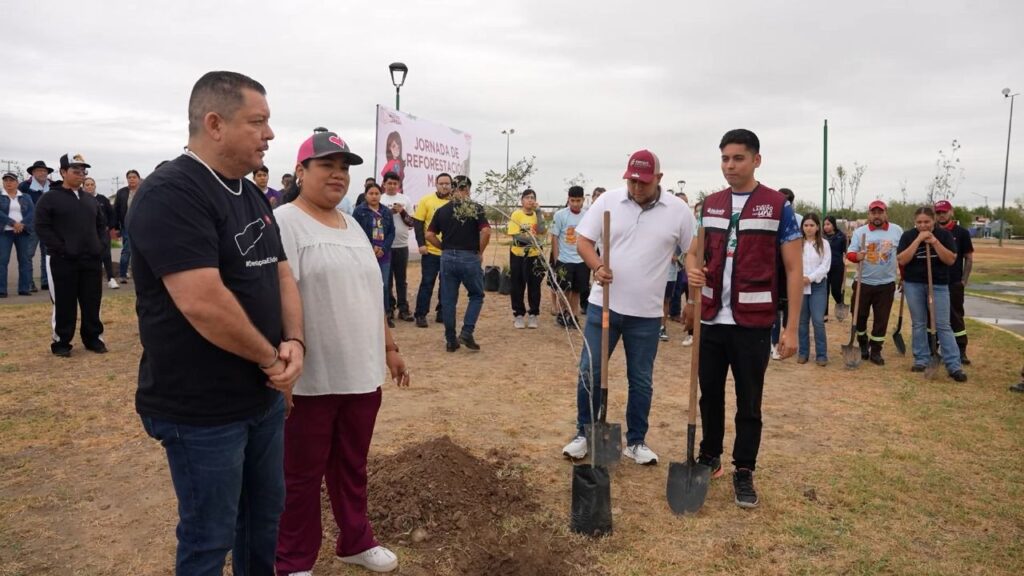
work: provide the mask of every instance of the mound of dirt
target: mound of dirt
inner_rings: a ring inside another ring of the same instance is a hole
[[[586,547],[545,518],[522,474],[522,469],[511,462],[512,455],[492,451],[486,460],[475,457],[446,436],[412,446],[396,454],[369,462],[369,508],[371,521],[379,540],[411,547],[422,552],[415,564],[429,574],[489,575],[493,576],[594,574]],[[417,572],[414,568],[403,562],[403,572]]]

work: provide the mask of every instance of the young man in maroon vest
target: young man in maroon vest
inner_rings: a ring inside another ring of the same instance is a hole
[[[776,316],[776,306],[782,290],[788,295],[789,319],[799,318],[802,292],[802,258],[801,235],[792,207],[782,194],[759,183],[753,176],[761,162],[758,137],[749,130],[740,129],[727,132],[720,143],[722,171],[730,187],[706,198],[700,215],[705,230],[704,254],[697,255],[695,242],[686,257],[690,285],[701,288],[700,319],[702,323],[699,375],[701,395],[702,440],[698,462],[711,468],[713,477],[721,476],[725,413],[725,380],[730,367],[734,376],[737,400],[736,433],[733,452],[735,501],[740,507],[753,508],[759,503],[752,479],[762,430],[761,409],[764,375],[769,360],[771,328]],[[776,350],[783,358],[793,355],[797,345],[797,325],[791,321],[783,330]],[[780,257],[785,267],[787,282],[781,287],[776,265]],[[687,314],[692,317],[692,304],[687,305]]]

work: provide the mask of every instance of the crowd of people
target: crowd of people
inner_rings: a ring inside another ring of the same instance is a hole
[[[209,72],[196,82],[189,101],[189,141],[182,156],[160,164],[145,180],[133,169],[112,202],[98,195],[83,155],[69,152],[59,158],[60,181],[42,160],[30,166],[28,180],[4,173],[0,212],[7,217],[0,252],[5,276],[12,248],[19,252],[18,294],[32,294],[32,254],[38,244],[44,255],[40,282],[54,300],[53,354],[68,357],[80,307],[82,345],[95,353],[106,352],[99,312],[104,278],[111,289],[133,280],[142,347],[135,404],[144,428],[165,450],[179,511],[176,569],[179,574],[220,574],[229,551],[236,574],[310,574],[321,547],[320,485],[324,480],[339,534],[334,552],[342,561],[380,572],[397,569],[398,557],[375,539],[367,509],[367,457],[386,382],[406,388],[411,375],[395,338],[395,319],[426,329],[436,286],[435,323],[443,324],[446,351],[481,350],[474,335],[485,297],[481,258],[492,239],[492,226],[466,175],[438,174],[435,191],[412,206],[394,169],[367,179],[357,201],[348,200],[349,168],[364,162],[337,133],[319,127],[299,145],[293,174],[284,174],[280,191],[271,188],[263,156],[273,135],[264,87],[257,81],[233,72]],[[760,503],[753,479],[761,441],[764,377],[772,358],[810,362],[812,330],[816,365],[829,363],[826,329],[829,299],[847,307],[845,260],[859,267],[849,302],[859,301],[853,322],[862,358],[880,366],[894,295],[900,288],[912,315],[913,372],[920,372],[939,353],[951,379],[966,382],[967,338],[963,320],[963,286],[970,276],[973,250],[969,235],[953,221],[950,202],[919,208],[911,231],[889,222],[884,201],[871,202],[868,222],[846,233],[832,216],[794,213],[792,190],[768,188],[754,176],[762,161],[759,138],[747,129],[727,131],[719,144],[722,172],[729,186],[690,207],[685,194],[663,192],[660,159],[648,149],[630,155],[620,189],[595,188],[588,208],[583,187],[573,185],[549,226],[530,188],[508,220],[512,329],[538,329],[545,276],[559,327],[580,329],[585,343],[578,362],[576,431],[562,453],[573,460],[588,456],[586,430],[603,406],[594,389],[603,369],[596,353],[607,330],[611,352],[623,343],[628,384],[625,457],[646,466],[660,459],[646,442],[653,392],[654,362],[672,319],[684,324],[683,346],[693,345],[693,322],[701,322],[699,379],[702,434],[698,462],[723,475],[726,378],[732,372],[737,400],[732,458],[735,503],[749,509]],[[421,257],[421,280],[412,303],[408,300],[407,271],[412,240]],[[111,240],[123,242],[118,271],[113,270]],[[463,288],[469,298],[460,327],[455,312]]]

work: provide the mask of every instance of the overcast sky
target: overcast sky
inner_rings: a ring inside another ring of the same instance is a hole
[[[829,166],[866,164],[859,206],[875,197],[896,198],[905,179],[911,199],[921,199],[936,170],[938,151],[959,139],[964,178],[953,203],[997,206],[1001,199],[1009,104],[1000,93],[1005,86],[1024,93],[1024,1],[734,1],[729,3],[560,1],[273,2],[237,1],[69,2],[0,0],[0,51],[6,71],[0,105],[0,159],[54,163],[64,151],[81,152],[91,163],[101,191],[110,193],[111,178],[135,167],[146,175],[158,161],[176,156],[187,140],[187,99],[194,81],[207,70],[224,69],[246,73],[266,85],[275,135],[266,158],[273,184],[292,167],[298,145],[319,124],[336,131],[363,157],[373,157],[375,104],[395,104],[387,64],[401,60],[411,69],[402,92],[402,110],[473,134],[473,180],[489,169],[504,170],[506,142],[501,130],[512,127],[511,158],[536,155],[534,186],[548,204],[564,198],[566,179],[583,172],[591,186],[619,186],[629,153],[645,147],[659,153],[668,187],[685,178],[687,192],[724,188],[716,144],[728,128],[749,127],[761,138],[763,163],[757,177],[768,186],[793,188],[799,198],[820,200],[822,184],[822,122],[829,119]],[[1008,204],[1024,193],[1024,98],[1017,102],[1017,127],[1011,149]],[[373,161],[352,170],[354,183],[370,175]]]

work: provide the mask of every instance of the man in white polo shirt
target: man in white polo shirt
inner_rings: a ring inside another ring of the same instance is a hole
[[[695,218],[684,202],[660,189],[662,174],[657,156],[648,150],[641,150],[631,155],[624,176],[626,187],[604,193],[593,204],[577,227],[577,251],[584,262],[594,273],[597,281],[590,295],[584,333],[588,346],[584,347],[579,365],[577,434],[563,450],[563,454],[574,459],[586,457],[588,445],[583,431],[601,407],[601,396],[598,390],[601,376],[600,352],[603,285],[611,286],[610,296],[609,353],[622,340],[626,356],[628,387],[626,447],[622,454],[640,464],[657,464],[657,456],[645,443],[653,389],[652,374],[659,341],[666,278],[671,259],[677,247],[686,253],[694,236]],[[595,248],[602,235],[603,215],[606,210],[611,213],[610,253],[612,269],[605,267]]]

